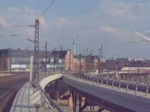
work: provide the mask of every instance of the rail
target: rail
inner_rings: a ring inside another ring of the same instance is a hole
[[[10,106],[12,102],[12,100],[14,96],[22,85],[26,82],[28,81],[26,80],[27,78],[23,81],[22,79],[24,78],[22,78],[18,80],[17,81],[13,80],[9,82],[4,82],[6,83],[5,85],[3,81],[3,83],[1,83],[1,87],[2,91],[1,89],[0,104],[0,111],[3,112],[9,111]],[[8,81],[7,79],[6,81]]]

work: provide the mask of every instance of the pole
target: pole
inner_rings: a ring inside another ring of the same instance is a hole
[[[46,76],[47,68],[47,42],[46,40],[45,47],[45,74]]]
[[[81,57],[81,53],[79,56],[80,66],[79,64],[80,68],[79,67],[80,70],[80,74],[82,72],[82,68]]]
[[[99,49],[99,59],[101,59],[101,53],[102,49]]]
[[[30,58],[30,84],[33,84],[32,80],[33,82],[33,61],[34,59],[32,55]]]
[[[89,55],[88,50],[88,48],[86,48],[87,53],[87,57]]]
[[[103,60],[103,45],[102,43],[101,50],[101,57]]]
[[[60,58],[61,60],[60,62],[61,66],[61,74],[62,72],[62,46],[61,48]]]
[[[12,64],[12,49],[10,47],[9,49],[10,61],[10,67],[9,65],[10,69],[9,71],[12,72],[11,66]]]
[[[74,52],[73,50],[74,56],[76,53],[76,36],[75,25],[74,26],[74,35],[73,44],[74,50],[73,48]]]
[[[92,55],[92,48],[91,50],[91,57]]]
[[[34,87],[37,82],[39,82],[39,21],[37,18],[35,21],[35,34],[34,47],[34,61],[33,74],[33,81],[31,82],[33,82],[32,86]]]

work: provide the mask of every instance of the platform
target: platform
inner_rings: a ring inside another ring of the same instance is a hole
[[[27,83],[22,86],[18,92],[15,98],[11,107],[10,112],[41,112],[42,108],[40,106],[40,93],[32,88],[30,84],[29,83],[28,81]]]

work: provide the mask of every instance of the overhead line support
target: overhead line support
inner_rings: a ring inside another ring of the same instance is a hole
[[[39,21],[37,18],[35,21],[35,33],[34,46],[34,60],[33,64],[34,62],[33,71],[33,83],[32,83],[34,87],[36,83],[39,82]]]

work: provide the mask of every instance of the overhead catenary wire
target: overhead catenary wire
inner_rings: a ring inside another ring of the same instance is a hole
[[[34,41],[28,38],[27,38],[24,36],[20,34],[17,34],[16,32],[9,30],[6,28],[2,26],[0,26],[1,28],[13,34],[13,36],[19,36],[29,41],[34,43]]]
[[[118,46],[122,47],[130,44],[136,44],[136,43],[140,43],[140,42],[146,42],[146,40],[138,37],[137,35],[133,34],[131,35],[131,34],[128,34],[129,35],[123,36],[123,38],[120,38],[120,39],[115,39],[115,41],[117,41],[117,43],[109,43],[109,44],[107,43],[107,44],[105,43],[105,51],[106,49],[112,49],[112,48],[116,48],[116,47],[119,48]],[[128,40],[124,40],[125,38],[128,38]],[[122,41],[119,41],[122,40]],[[133,32],[132,32],[133,33]],[[111,42],[112,42],[112,41]],[[108,45],[107,45],[108,44]]]
[[[111,43],[107,42],[104,42],[104,43],[107,48],[104,49],[108,49],[108,48],[112,49],[112,47],[119,46],[117,45],[121,46],[124,46],[128,44],[133,44],[141,42],[147,42],[145,40],[141,38],[141,39],[136,35],[132,33],[134,32],[135,34],[135,31],[143,30],[143,33],[144,32],[146,32],[148,34],[150,31],[150,30],[146,31],[144,31],[145,29],[146,30],[150,28],[150,26],[146,26],[148,27],[140,28],[139,28],[135,30],[131,30],[131,33],[133,34],[128,34],[120,37],[120,39],[117,39],[117,38],[110,41]],[[150,40],[149,38],[145,38],[148,40]],[[114,40],[115,42],[116,43],[112,43]],[[117,44],[116,42],[117,40],[118,42]],[[144,38],[146,37],[145,35]],[[129,40],[126,40],[127,39]],[[120,41],[122,42],[119,42]]]
[[[40,19],[47,11],[53,4],[55,1],[56,0],[53,0],[49,5],[43,12],[39,17],[38,19]]]
[[[143,42],[148,42],[144,40],[140,40],[142,41],[123,41],[119,43],[113,44],[109,46],[107,46],[103,49],[105,50],[109,50],[116,49],[127,46],[128,45],[135,44]]]
[[[12,34],[10,35],[0,35],[0,37],[4,37],[11,36],[17,36],[19,35]]]
[[[5,26],[10,27],[34,27],[36,25],[23,25],[19,24],[13,25],[6,25],[0,24],[0,26],[4,26],[7,27]]]

